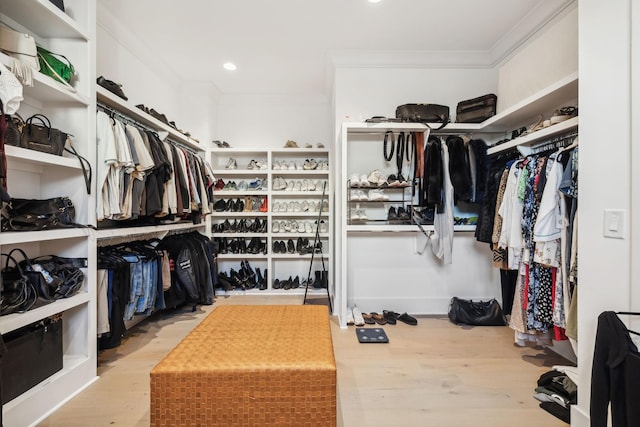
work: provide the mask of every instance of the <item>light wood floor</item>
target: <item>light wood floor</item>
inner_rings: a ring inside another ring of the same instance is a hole
[[[419,317],[419,325],[414,327],[403,324],[383,327],[390,339],[390,344],[359,344],[353,328],[340,329],[336,321],[331,322],[338,376],[338,425],[346,427],[459,427],[559,427],[567,425],[539,408],[532,396],[536,380],[553,365],[568,363],[545,349],[531,347],[521,348],[513,345],[513,332],[507,327],[472,328],[455,326],[445,318]],[[235,296],[227,298],[218,298],[213,306],[201,307],[194,313],[187,310],[172,314],[157,315],[131,329],[121,347],[99,353],[98,380],[38,426],[44,427],[72,427],[115,426],[140,427],[149,425],[149,372],[186,334],[217,306],[225,304],[300,304],[301,297],[263,297]]]

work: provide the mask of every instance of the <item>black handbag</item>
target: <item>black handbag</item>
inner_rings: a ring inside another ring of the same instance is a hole
[[[450,119],[448,106],[436,104],[421,104],[411,103],[398,106],[396,109],[396,118],[404,122],[411,122],[428,124],[429,123],[441,123],[441,126],[436,129],[441,129],[449,123]]]
[[[35,231],[62,228],[84,226],[75,223],[75,209],[71,200],[67,197],[57,197],[55,198],[41,200],[33,199],[24,199],[12,198],[8,204],[2,215],[2,231]]]
[[[21,134],[20,147],[55,155],[62,156],[68,136],[68,134],[57,129],[51,127],[51,123],[47,117],[41,114],[35,114],[27,119]]]
[[[476,301],[461,299],[453,296],[450,304],[448,316],[451,321],[456,324],[462,324],[478,326],[505,326],[507,322],[499,303],[494,299],[486,301]]]
[[[18,263],[11,255],[2,253],[1,255],[7,258],[6,262],[1,271],[2,284],[0,302],[0,315],[5,315],[27,311],[34,307],[38,299],[38,295],[36,290]],[[9,265],[11,260],[14,265]]]
[[[12,116],[6,115],[6,121],[7,127],[5,131],[4,140],[5,144],[15,146],[20,146],[21,134],[24,127],[24,122],[20,116],[20,115],[16,113]]]
[[[496,113],[497,96],[493,94],[488,94],[483,96],[459,102],[456,109],[456,123],[480,123],[495,115]]]
[[[51,255],[28,259],[28,265],[24,270],[31,271],[41,272],[45,279],[49,293],[52,299],[68,298],[77,293],[81,288],[85,277],[81,268],[88,268],[87,258],[68,258]]]

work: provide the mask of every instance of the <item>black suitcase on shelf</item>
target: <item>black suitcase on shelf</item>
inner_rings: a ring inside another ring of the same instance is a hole
[[[496,111],[497,96],[493,94],[488,94],[480,97],[459,102],[456,111],[456,123],[480,123],[495,115]]]
[[[63,368],[63,320],[59,318],[55,320],[48,319],[29,325],[3,335],[3,339],[7,350],[0,361],[2,388],[2,404],[6,403],[48,378]]]

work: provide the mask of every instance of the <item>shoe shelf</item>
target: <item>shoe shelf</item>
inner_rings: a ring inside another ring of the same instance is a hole
[[[253,176],[264,177],[268,175],[269,171],[262,169],[216,169],[212,171],[216,178],[220,177],[241,176]]]
[[[217,254],[217,258],[221,260],[226,260],[247,259],[262,260],[266,260],[268,255],[260,253],[261,254],[241,253],[234,253],[230,254]]]
[[[329,170],[319,169],[315,169],[313,170],[273,170],[271,175],[297,175],[304,176],[308,175],[319,176],[325,176],[329,175]]]
[[[239,196],[265,196],[268,194],[267,190],[254,190],[240,191],[230,190],[232,191],[226,190],[223,190],[214,192],[214,198],[220,198],[224,199],[229,197],[226,196],[238,197]]]
[[[229,218],[236,217],[266,217],[268,214],[268,212],[253,211],[251,212],[238,212],[224,211],[222,212],[212,212],[210,215],[213,217],[231,217]]]
[[[331,247],[331,166],[330,151],[325,148],[290,148],[271,150],[232,148],[214,148],[211,152],[215,178],[225,181],[249,181],[256,178],[265,180],[262,191],[218,190],[214,192],[214,203],[221,199],[234,199],[246,196],[267,196],[268,212],[234,212],[228,211],[216,212],[211,215],[214,224],[227,218],[231,221],[245,217],[265,219],[270,222],[267,233],[215,233],[210,236],[219,239],[246,239],[247,243],[253,237],[259,237],[267,246],[268,254],[218,254],[219,272],[231,275],[231,269],[239,271],[243,259],[249,260],[253,268],[267,269],[266,289],[238,289],[226,291],[220,288],[215,289],[218,295],[262,295],[303,294],[306,289],[302,287],[285,290],[272,288],[275,278],[286,279],[290,276],[306,277],[311,261],[311,254],[273,252],[273,244],[278,241],[284,241],[285,245],[291,240],[295,243],[299,237],[309,240],[313,245],[316,234],[315,223],[310,230],[308,224],[320,219],[325,222],[319,237],[325,250],[330,251]],[[314,254],[313,265],[324,262],[330,272],[332,261],[328,254]],[[274,224],[297,222],[294,231],[274,232]],[[260,163],[261,169],[245,169],[252,161]],[[322,202],[329,203],[328,210],[319,212]],[[308,229],[303,233],[296,231],[297,227],[306,225]],[[288,190],[273,184],[277,182],[290,186]],[[280,211],[280,204],[287,205],[287,211]],[[296,211],[288,205],[297,205],[301,209]],[[306,207],[308,202],[309,210],[302,210],[302,204]],[[326,187],[324,198],[322,188],[325,183]],[[227,169],[227,164],[237,167]],[[311,190],[301,190],[316,187]]]

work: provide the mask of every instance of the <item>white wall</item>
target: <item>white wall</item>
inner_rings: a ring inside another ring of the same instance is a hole
[[[498,91],[499,95],[497,108],[498,112],[502,111],[542,89],[578,70],[578,10],[575,4],[548,25],[544,30],[528,41],[505,61],[499,68],[499,74]]]
[[[492,267],[489,246],[476,241],[472,233],[455,233],[454,242],[453,265],[444,265],[432,255],[431,247],[421,256],[414,251],[417,233],[379,233],[367,236],[350,234],[347,247],[348,261],[342,268],[348,269],[347,282],[340,285],[348,287],[347,305],[357,304],[363,311],[380,311],[384,309],[421,314],[444,314],[453,295],[466,298],[501,298],[498,270]],[[476,68],[455,69],[435,68],[410,69],[406,68],[341,68],[335,70],[335,131],[339,132],[342,121],[357,122],[373,116],[395,117],[395,107],[405,103],[435,103],[449,106],[453,116],[458,101],[496,92],[498,74],[494,69]],[[372,169],[382,163],[382,140],[371,140],[371,149],[358,150],[357,162],[352,159],[348,165],[368,165]],[[371,170],[362,170],[358,173],[367,173]],[[346,182],[336,182],[338,187]]]
[[[117,18],[98,1],[97,8],[97,28],[96,43],[97,55],[96,74],[123,85],[123,91],[133,105],[142,104],[166,115],[170,121],[175,121],[178,128],[189,132],[201,141],[209,139],[211,133],[207,119],[209,114],[195,115],[193,111],[201,111],[203,106],[209,104],[207,99],[202,99],[193,106],[188,107],[191,99],[191,90],[185,90],[185,84],[182,77],[170,71],[162,55],[154,55],[145,45],[141,36],[135,33],[135,29],[126,28],[120,24]],[[212,90],[205,87],[207,98]],[[194,117],[198,120],[195,124]]]
[[[624,224],[627,231],[624,239],[603,238],[603,211],[610,208],[626,210],[628,219],[634,213],[630,212],[632,194],[637,204],[637,188],[631,186],[631,91],[631,20],[632,1],[601,2],[596,0],[581,0],[579,5],[580,133],[580,197],[578,263],[579,267],[578,354],[580,377],[578,404],[572,411],[572,426],[588,426],[591,368],[598,314],[604,311],[632,310],[639,311],[640,307],[630,305],[632,291],[631,264],[631,247],[628,221]],[[615,119],[613,126],[602,121],[603,111],[609,111]]]
[[[289,140],[295,140],[301,148],[306,143],[311,143],[315,146],[320,142],[329,148],[333,139],[331,133],[331,106],[328,100],[323,98],[311,99],[304,97],[272,95],[235,95],[221,94],[218,106],[219,111],[217,132],[213,135],[213,139],[225,140],[233,147],[280,148]]]

